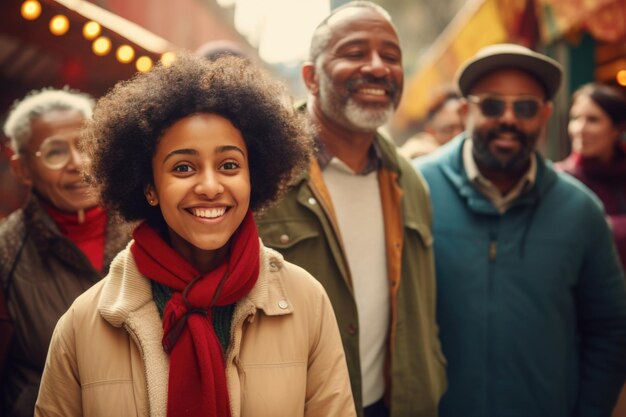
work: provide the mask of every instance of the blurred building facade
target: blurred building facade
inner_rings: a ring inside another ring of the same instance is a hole
[[[254,51],[233,27],[225,13],[214,1],[190,0],[122,0],[102,0],[90,2],[85,0],[1,0],[0,15],[3,19],[0,29],[0,128],[11,105],[32,90],[48,87],[61,88],[65,86],[83,91],[97,98],[103,95],[119,81],[128,79],[181,49],[194,50],[204,43],[214,40],[229,40],[254,57]],[[7,139],[0,134],[0,181],[1,195],[0,220],[24,201],[25,189],[16,184],[9,170],[8,161],[12,152],[7,146]]]
[[[48,86],[61,87],[65,85],[85,91],[97,97],[102,95],[118,81],[130,78],[138,71],[138,58],[144,57],[154,64],[166,53],[181,49],[194,50],[208,41],[225,39],[240,44],[243,50],[250,48],[243,37],[234,29],[224,11],[214,2],[195,0],[132,0],[100,0],[91,2],[84,0],[1,0],[0,5],[0,14],[5,19],[0,27],[0,113],[4,113],[14,100],[23,96],[27,91]],[[101,37],[107,37],[111,45],[107,52],[99,54],[94,52],[94,43]],[[65,16],[67,27],[56,34],[51,33],[52,20],[58,16]],[[93,21],[100,25],[100,32],[91,38],[83,33],[85,25]],[[133,56],[122,62],[118,57],[118,48],[123,45],[131,47]],[[39,8],[39,13],[24,18],[23,12],[29,7]]]
[[[406,135],[413,122],[422,118],[426,110],[429,89],[433,86],[453,81],[455,73],[461,64],[479,49],[490,44],[504,42],[515,42],[550,55],[564,66],[565,76],[562,88],[555,101],[556,111],[549,129],[550,141],[544,145],[544,151],[550,158],[559,159],[567,154],[569,146],[566,133],[567,111],[571,92],[586,82],[597,81],[617,84],[620,77],[626,77],[626,0],[470,0],[462,7],[454,18],[421,59],[418,69],[408,77],[403,100],[391,127],[398,136]]]
[[[551,56],[561,63],[565,69],[564,83],[556,101],[556,111],[549,128],[550,141],[544,144],[544,152],[553,159],[559,159],[568,153],[567,128],[567,109],[571,92],[584,83],[592,81],[600,81],[618,84],[618,77],[626,77],[626,59],[626,0],[468,0],[421,59],[417,70],[408,76],[404,98],[390,129],[400,137],[406,136],[415,120],[421,119],[426,111],[428,91],[439,84],[452,82],[459,66],[479,49],[490,44],[502,42],[513,42],[522,44]]]

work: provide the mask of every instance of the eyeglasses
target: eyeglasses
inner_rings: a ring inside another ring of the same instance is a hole
[[[41,159],[44,165],[50,169],[57,170],[61,169],[66,166],[72,157],[72,149],[73,145],[67,140],[55,138],[51,138],[45,140],[41,145],[35,155]]]
[[[526,120],[534,118],[538,113],[541,107],[544,103],[544,100],[531,96],[516,96],[516,98],[506,99],[502,96],[480,95],[482,96],[470,95],[468,97],[469,101],[478,105],[483,116],[490,118],[498,118],[503,115],[510,102],[514,113],[517,118]]]

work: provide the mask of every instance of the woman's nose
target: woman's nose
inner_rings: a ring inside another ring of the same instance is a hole
[[[194,192],[198,194],[207,196],[208,198],[212,199],[221,194],[224,189],[219,177],[220,176],[212,172],[202,175],[198,176],[198,181],[194,188]]]

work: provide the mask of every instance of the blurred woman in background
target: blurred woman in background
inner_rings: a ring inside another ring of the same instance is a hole
[[[572,146],[572,151],[568,158],[557,164],[557,168],[563,170],[576,177],[591,189],[603,202],[608,218],[613,230],[622,265],[626,267],[626,144],[623,139],[626,128],[626,95],[616,87],[595,83],[583,85],[573,93],[568,129]]]

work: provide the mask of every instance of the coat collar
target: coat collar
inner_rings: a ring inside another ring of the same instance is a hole
[[[131,243],[114,260],[111,265],[109,274],[104,283],[98,309],[103,318],[116,327],[121,327],[128,319],[131,314],[142,309],[147,304],[153,303],[152,288],[149,280],[140,273],[130,250]],[[279,274],[284,264],[283,256],[271,249],[261,246],[261,254],[260,258],[261,266],[258,280],[251,292],[238,303],[235,314],[244,304],[263,311],[267,315],[281,315],[291,313],[293,309],[290,301]]]
[[[129,223],[124,223],[107,213],[107,218],[103,266],[103,271],[96,271],[76,246],[60,232],[58,226],[42,206],[42,202],[36,193],[31,192],[23,209],[24,223],[25,228],[41,253],[53,253],[65,260],[68,265],[72,265],[77,268],[81,267],[94,272],[94,279],[98,279],[106,274],[108,270],[108,266],[116,255],[130,239],[130,233],[133,225]]]
[[[468,140],[465,132],[435,152],[425,157],[418,165],[427,164],[436,159],[442,162],[439,166],[444,174],[454,187],[458,190],[459,194],[467,200],[468,207],[473,211],[486,214],[500,214],[489,199],[479,192],[469,178],[464,166],[462,153],[464,141]],[[533,156],[537,164],[536,181],[533,187],[519,197],[511,206],[530,204],[535,204],[552,186],[556,180],[556,173],[536,150]]]
[[[165,417],[167,413],[167,397],[169,374],[169,358],[163,349],[161,343],[163,336],[162,322],[153,299],[150,280],[139,272],[130,249],[131,242],[112,262],[109,275],[104,280],[101,294],[98,304],[98,311],[105,320],[115,327],[124,327],[137,345],[142,355],[144,363],[149,363],[145,370],[149,407],[149,414],[154,417]],[[283,257],[273,250],[264,247],[261,242],[261,265],[259,277],[255,286],[248,295],[238,302],[233,315],[233,326],[240,326],[246,317],[254,318],[258,309],[269,316],[289,314],[293,312],[293,307],[281,279],[281,271],[284,265]]]
[[[396,150],[396,146],[391,139],[387,138],[378,130],[375,135],[374,141],[374,145],[372,149],[373,155],[370,157],[377,160],[376,164],[380,164],[387,169],[400,174],[400,169],[398,159],[399,156]],[[330,159],[324,150],[320,148],[313,157],[317,157],[321,152],[322,158],[321,168],[323,169]],[[307,107],[306,102],[296,104],[296,109],[301,112],[305,112]],[[308,179],[308,176],[305,172],[299,180],[303,181]],[[316,137],[316,143],[321,143],[320,139]],[[319,158],[318,159],[318,163],[320,163]]]

